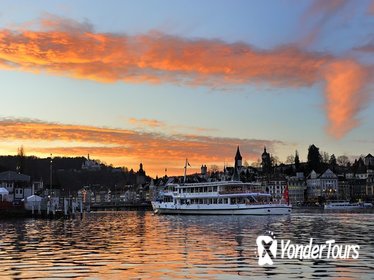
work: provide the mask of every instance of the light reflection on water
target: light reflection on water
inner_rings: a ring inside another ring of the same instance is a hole
[[[0,279],[71,278],[108,279],[178,279],[182,278],[223,279],[247,279],[250,275],[259,278],[297,278],[318,279],[324,277],[332,279],[374,279],[374,214],[349,213],[295,212],[290,216],[161,216],[146,212],[103,212],[86,214],[82,219],[58,220],[8,220],[0,221]],[[256,252],[256,237],[266,231],[273,231],[278,239],[290,239],[295,243],[307,244],[312,236],[319,244],[329,239],[335,239],[337,243],[356,243],[360,245],[360,257],[356,260],[345,260],[321,261],[277,259],[273,267],[259,267]]]

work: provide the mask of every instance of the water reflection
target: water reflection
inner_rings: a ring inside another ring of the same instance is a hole
[[[374,279],[374,243],[372,239],[374,227],[374,215],[358,213],[294,213],[290,216],[269,216],[265,217],[241,216],[158,216],[148,212],[102,212],[86,214],[81,219],[63,220],[9,220],[1,221],[0,236],[0,278],[26,279],[45,278],[136,279],[178,279],[182,278],[219,279],[246,279],[250,276],[265,278],[300,278],[317,279],[321,278]],[[339,243],[357,243],[361,246],[359,260],[320,261],[277,259],[273,267],[258,267],[257,250],[255,241],[258,235],[268,231],[273,231],[278,239],[290,239],[296,243],[308,243],[310,236],[321,243],[333,238]]]

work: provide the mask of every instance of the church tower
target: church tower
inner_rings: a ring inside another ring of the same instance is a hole
[[[242,157],[240,153],[239,147],[238,145],[236,154],[235,159],[235,169],[243,167],[242,166]]]
[[[271,173],[272,166],[271,162],[271,158],[270,154],[266,151],[266,147],[264,147],[264,152],[262,154],[262,171],[265,173]]]

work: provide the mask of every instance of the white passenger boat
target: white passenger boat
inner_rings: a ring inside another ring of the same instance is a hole
[[[329,210],[348,210],[353,209],[368,208],[373,207],[373,204],[371,203],[352,203],[348,201],[336,201],[332,202],[328,202],[328,203],[324,205],[324,209]]]
[[[240,215],[279,215],[291,213],[292,206],[284,202],[278,202],[272,201],[271,195],[261,191],[261,185],[254,183],[245,183],[238,181],[218,181],[216,182],[184,184],[168,184],[163,191],[160,192],[158,198],[152,202],[152,206],[155,213],[162,214],[208,214],[215,215],[219,214]]]

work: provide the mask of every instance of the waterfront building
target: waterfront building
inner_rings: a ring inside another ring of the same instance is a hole
[[[316,173],[314,170],[308,175],[307,180],[307,197],[309,201],[316,201],[320,199],[332,199],[337,198],[338,192],[338,179],[337,175],[333,173],[329,168],[324,173],[320,174]]]
[[[355,200],[359,200],[365,198],[366,194],[367,186],[367,179],[354,178],[348,180],[349,187],[350,189],[351,199]]]
[[[344,175],[338,175],[338,183],[339,187],[338,190],[338,195],[337,196],[339,200],[350,201],[351,199],[351,186],[348,179],[345,178]]]
[[[30,176],[22,174],[12,171],[7,171],[0,173],[0,187],[2,187],[6,189],[9,193],[6,197],[9,202],[19,202],[23,199],[31,195],[32,189],[30,186]]]
[[[264,182],[265,186],[265,190],[275,199],[280,200],[283,196],[287,185],[287,181],[285,177],[281,175],[274,175],[265,180]]]
[[[303,204],[305,201],[305,194],[307,187],[305,178],[303,172],[298,172],[297,171],[296,176],[290,176],[288,179],[288,185],[289,197],[290,203],[294,205]]]
[[[374,197],[374,174],[370,173],[366,181],[366,189],[365,193],[367,197],[368,198],[372,200]]]

